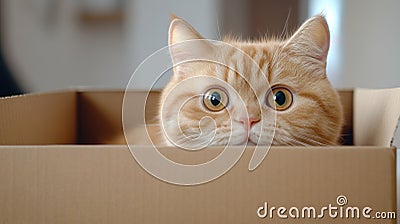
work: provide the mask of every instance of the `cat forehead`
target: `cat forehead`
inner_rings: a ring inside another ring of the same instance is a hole
[[[192,87],[185,90],[192,92],[204,91],[211,88],[217,87],[221,87],[231,93],[235,94],[236,93],[242,97],[250,100],[250,99],[265,93],[270,87],[267,75],[260,72],[256,74],[252,74],[246,73],[242,75],[232,69],[226,67],[222,69],[214,69],[210,68],[201,72],[201,79],[194,79],[187,84]],[[194,87],[197,86],[198,88]]]
[[[192,72],[187,76],[183,76],[178,80],[183,80],[195,77],[211,77],[202,80],[194,79],[187,84],[191,86],[194,81],[199,89],[192,87],[186,90],[190,92],[203,91],[208,88],[221,85],[227,89],[232,89],[242,96],[254,96],[254,93],[259,96],[269,90],[272,77],[272,73],[276,73],[280,58],[279,53],[281,49],[281,42],[262,42],[258,43],[254,42],[237,42],[233,43],[228,43],[233,47],[222,48],[217,52],[213,52],[217,55],[215,63],[209,61],[205,62],[201,62],[199,66],[193,66]]]
[[[280,56],[278,55],[279,51],[280,43],[277,42],[272,44],[262,43],[234,43],[236,48],[223,54],[222,59],[223,65],[215,65],[214,68],[210,67],[210,68],[216,71],[210,72],[231,86],[239,92],[246,91],[251,87],[255,92],[262,91],[269,87],[272,77],[271,73],[273,72],[272,66],[277,67]]]
[[[253,77],[259,73],[263,73],[268,76],[268,68],[275,64],[280,60],[282,52],[282,42],[274,41],[272,42],[236,42],[232,44],[233,47],[226,51],[224,51],[220,57],[225,64],[231,69],[232,69],[244,77],[249,78]]]

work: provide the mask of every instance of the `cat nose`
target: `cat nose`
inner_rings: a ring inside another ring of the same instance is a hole
[[[243,125],[249,129],[255,124],[259,122],[260,120],[260,118],[251,116],[252,117],[242,117],[238,119],[239,122],[243,124]]]

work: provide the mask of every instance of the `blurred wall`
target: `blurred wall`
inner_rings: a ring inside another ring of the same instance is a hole
[[[127,8],[129,9],[127,23],[128,52],[129,64],[129,71],[133,72],[138,65],[148,56],[160,49],[168,45],[168,31],[170,20],[170,14],[172,13],[182,18],[192,25],[203,37],[211,39],[218,39],[218,28],[220,21],[221,8],[220,0],[204,0],[200,1],[192,0],[170,0],[166,1],[162,0],[153,1],[145,0],[137,0],[133,1],[129,1]],[[135,76],[134,82],[130,84],[129,88],[140,89],[148,89],[157,78],[159,74],[153,72],[147,72],[148,76]],[[156,88],[162,88],[168,81],[171,74],[170,70],[162,79],[157,82]],[[155,60],[155,63],[165,63],[165,60]],[[168,56],[168,63],[171,63]]]
[[[343,57],[342,75],[338,84],[339,87],[362,87],[371,88],[400,87],[400,69],[399,71],[400,59],[399,55],[400,49],[400,1],[396,0],[383,0],[379,1],[369,0],[352,0],[343,2],[342,32],[341,36]]]
[[[252,32],[251,9],[255,7],[238,0],[227,1],[221,0],[188,1],[180,0],[164,1],[128,0],[125,8],[125,23],[114,25],[86,25],[79,22],[78,15],[82,2],[77,0],[64,1],[60,0],[2,0],[1,10],[2,20],[2,43],[5,60],[25,91],[45,91],[80,86],[119,88],[124,88],[137,65],[150,54],[167,44],[167,36],[169,17],[171,12],[185,19],[207,38],[218,39],[218,25],[222,32]],[[341,21],[336,45],[340,53],[338,66],[328,74],[337,88],[368,87],[376,88],[400,86],[400,75],[397,68],[398,59],[400,27],[397,23],[400,19],[400,1],[396,0],[369,1],[363,0],[353,0],[351,1],[341,1]],[[136,81],[135,88],[143,89],[148,87],[155,77],[149,76]],[[50,12],[43,6],[47,2],[54,2],[58,3]],[[303,10],[307,0],[302,0],[298,7]],[[303,21],[304,13],[300,11],[299,23]],[[278,21],[278,28],[282,27],[285,21]],[[320,2],[336,2],[333,0],[316,0]],[[275,7],[275,3],[271,3],[271,8]],[[285,14],[290,9],[284,9]]]
[[[220,12],[223,14],[223,20],[221,29],[224,34],[228,34],[239,37],[243,39],[259,39],[266,36],[271,37],[271,36],[284,38],[288,34],[293,33],[299,25],[299,19],[301,19],[302,15],[300,15],[304,9],[303,6],[307,4],[302,0],[282,0],[278,1],[274,0],[248,0],[244,1],[240,0],[223,0],[224,9]]]
[[[189,1],[179,0],[166,1],[160,0],[156,1],[136,0],[127,1],[124,8],[125,20],[122,24],[82,24],[79,20],[79,12],[84,1],[72,0],[67,1],[55,0],[2,0],[1,10],[2,14],[2,45],[5,56],[10,68],[25,91],[44,91],[62,89],[79,86],[118,88],[125,88],[132,73],[138,64],[146,57],[159,48],[167,45],[167,36],[170,13],[174,13],[186,19],[208,38],[217,38],[217,14],[219,1],[208,0],[200,1],[193,0]],[[148,83],[145,79],[142,83],[138,83],[137,88],[146,88]],[[49,11],[46,4],[50,2],[55,4]],[[154,77],[148,77],[150,81]]]
[[[22,86],[25,91],[43,91],[68,88],[72,86],[102,86],[119,87],[128,79],[125,50],[125,35],[121,26],[85,26],[78,21],[79,1],[59,1],[58,8],[51,8],[56,12],[47,11],[43,0],[32,1],[18,0],[2,0],[3,29],[2,34],[4,38],[2,44],[6,59],[17,80]]]

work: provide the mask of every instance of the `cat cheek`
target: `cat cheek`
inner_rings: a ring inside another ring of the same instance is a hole
[[[246,143],[247,141],[247,134],[246,129],[242,126],[244,125],[234,122],[232,123],[232,127],[229,134],[229,137],[225,137],[228,139],[230,138],[229,143],[231,145],[241,145]]]
[[[271,140],[273,136],[274,132],[270,130],[265,130],[262,132],[251,132],[249,137],[250,141],[258,145],[267,145],[271,143]]]

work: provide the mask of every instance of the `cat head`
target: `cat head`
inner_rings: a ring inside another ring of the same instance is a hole
[[[160,103],[159,117],[165,139],[171,143],[191,147],[211,145],[239,145],[249,143],[264,145],[271,143],[275,145],[327,145],[336,144],[340,135],[342,124],[342,109],[338,95],[328,80],[326,74],[326,63],[329,46],[329,31],[325,18],[319,15],[308,19],[290,38],[283,40],[265,38],[258,41],[242,41],[234,39],[227,39],[222,42],[206,40],[191,26],[181,18],[173,17],[169,30],[169,45],[174,68],[174,73],[170,81],[163,90]]]

